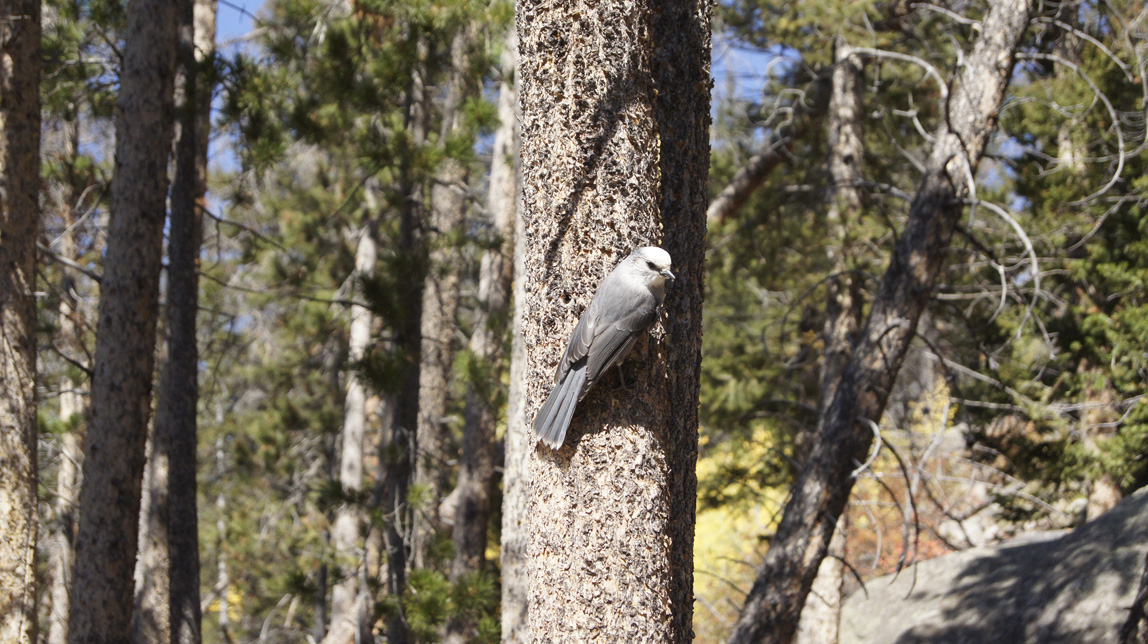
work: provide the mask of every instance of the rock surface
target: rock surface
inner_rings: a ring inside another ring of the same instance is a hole
[[[1148,489],[1129,497],[1106,514],[1073,530],[1026,536],[991,547],[977,548],[925,561],[894,576],[873,579],[847,599],[841,615],[840,643],[921,644],[1072,644],[1115,643],[1136,593],[1148,543]]]

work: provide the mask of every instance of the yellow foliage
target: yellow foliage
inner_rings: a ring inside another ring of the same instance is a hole
[[[771,488],[754,504],[732,504],[698,511],[695,535],[694,562],[694,586],[696,601],[694,616],[695,642],[725,642],[744,599],[744,593],[750,588],[767,544],[762,538],[775,532],[786,493],[784,488]],[[772,446],[766,430],[758,429],[753,436],[753,440],[740,442],[736,447],[728,444],[706,449],[706,437],[702,438],[702,455],[696,468],[699,481],[714,477],[732,465],[762,463]]]
[[[229,586],[225,591],[228,604],[228,617],[233,624],[241,618],[240,605],[243,596],[233,587]],[[220,611],[220,599],[217,597],[211,601],[207,608],[208,613],[214,612],[217,613]]]

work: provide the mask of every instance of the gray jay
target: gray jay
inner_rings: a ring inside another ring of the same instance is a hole
[[[670,255],[659,247],[644,247],[637,250],[620,262],[602,282],[573,332],[565,352],[556,369],[554,387],[534,419],[534,429],[539,439],[555,450],[561,447],[576,407],[600,376],[627,356],[639,336],[650,328],[656,320],[658,308],[664,300],[666,280],[674,281]]]

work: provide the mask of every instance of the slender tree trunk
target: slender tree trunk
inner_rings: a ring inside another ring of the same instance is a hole
[[[168,355],[161,374],[143,499],[135,610],[132,617],[133,641],[139,644],[170,641],[174,644],[197,644],[200,640],[198,532],[196,497],[198,366],[196,319],[198,308],[198,259],[202,236],[201,208],[206,190],[206,169],[211,87],[205,87],[200,69],[213,53],[215,6],[207,1],[180,0],[178,68],[176,93],[179,113],[175,152],[175,171],[171,189],[171,205],[167,300]]]
[[[425,260],[422,225],[424,202],[421,184],[415,180],[410,159],[403,159],[401,165],[400,187],[404,200],[400,215],[399,243],[395,249],[396,258],[403,268],[402,299],[409,306],[398,312],[398,319],[391,321],[395,329],[394,350],[402,365],[399,390],[392,405],[388,436],[380,437],[380,474],[376,490],[383,519],[383,538],[386,572],[385,586],[388,604],[385,617],[387,644],[406,644],[414,640],[401,606],[411,562],[413,534],[413,512],[407,500],[415,469],[419,415],[421,329]],[[407,97],[407,116],[405,125],[415,146],[425,145],[427,132],[426,87],[424,81],[425,65],[419,65],[412,77]],[[413,30],[409,37],[415,40],[420,59],[426,59],[426,37]]]
[[[170,570],[167,525],[168,512],[167,487],[169,476],[169,454],[166,446],[157,445],[158,437],[154,425],[146,449],[146,460],[140,502],[139,547],[134,576],[134,603],[131,615],[131,639],[133,644],[168,641],[170,636],[169,595],[169,576]]]
[[[135,561],[145,441],[150,411],[164,220],[173,124],[173,89],[176,54],[177,8],[174,3],[152,0],[136,0],[129,12],[117,107],[115,168],[105,269],[102,281],[89,429],[86,443],[77,538],[75,582],[72,592],[69,642],[126,642],[130,636],[133,570]]]
[[[477,382],[470,382],[467,392],[458,485],[454,492],[456,507],[453,531],[454,556],[450,568],[450,580],[456,583],[483,566],[491,511],[491,499],[495,482],[495,427],[498,418],[492,395],[500,385],[499,376],[504,357],[504,336],[508,320],[514,256],[514,229],[517,207],[517,174],[515,158],[518,147],[518,125],[515,112],[517,97],[513,84],[516,55],[512,33],[507,38],[501,64],[502,80],[499,91],[498,110],[500,125],[495,135],[487,202],[495,233],[501,242],[499,247],[484,252],[480,267],[478,306],[469,348],[475,362],[484,368]],[[466,616],[459,616],[448,623],[444,643],[463,644],[471,640],[475,622]]]
[[[529,587],[526,562],[529,535],[527,522],[530,484],[529,460],[536,441],[526,418],[528,366],[523,329],[526,304],[525,271],[526,245],[522,199],[521,163],[519,159],[516,170],[512,339],[507,407],[507,424],[504,446],[502,513],[500,553],[501,585],[501,641],[505,644],[525,644],[531,641],[528,623]],[[516,29],[512,26],[508,35],[507,50],[514,56],[515,86],[517,96],[518,42]],[[516,108],[521,104],[516,101],[515,121],[521,123]],[[520,142],[516,147],[516,154],[520,149]]]
[[[202,209],[206,184],[211,88],[201,70],[213,57],[216,7],[211,0],[182,0],[179,4],[178,119],[169,229],[167,307],[168,354],[160,377],[142,513],[135,610],[132,617],[133,640],[140,644],[169,641],[173,644],[197,644],[202,640],[199,589],[198,527],[196,467],[197,449],[198,355],[196,329],[198,306],[198,259],[202,236]]]
[[[34,644],[37,640],[37,591],[35,558],[38,523],[37,492],[37,434],[35,388],[36,357],[35,344],[36,317],[35,310],[36,241],[39,225],[40,155],[40,0],[0,0],[0,536],[0,641],[16,644]]]
[[[170,452],[169,507],[168,530],[171,553],[170,594],[171,644],[198,644],[202,640],[197,495],[197,460],[198,354],[196,342],[196,314],[198,310],[198,275],[203,213],[206,203],[208,146],[210,138],[210,109],[213,90],[211,66],[215,53],[217,2],[213,0],[192,0],[193,50],[184,49],[181,57],[187,78],[187,107],[182,117],[179,157],[172,194],[171,238],[181,237],[183,243],[171,245],[169,288],[173,295],[169,301],[169,326],[172,342],[169,352],[169,366],[162,379],[156,428],[168,428]]]
[[[218,516],[216,521],[217,543],[217,556],[216,583],[219,594],[219,611],[218,618],[221,640],[225,642],[233,642],[230,630],[230,580],[225,545],[227,539],[226,522],[227,501],[226,496],[221,485],[216,497],[216,508]],[[223,436],[219,436],[215,444],[215,460],[216,476],[219,481],[223,481],[226,471],[226,455]],[[217,409],[217,422],[222,424],[222,409]]]
[[[435,531],[440,528],[439,507],[449,483],[449,457],[446,452],[446,413],[453,358],[453,346],[459,297],[461,258],[459,244],[465,212],[468,171],[464,164],[448,156],[440,162],[431,189],[429,229],[425,239],[429,250],[429,260],[423,292],[421,365],[419,377],[418,457],[416,463],[415,482],[422,488],[420,506],[416,510],[414,566],[426,567],[427,549]],[[446,141],[461,131],[462,105],[476,91],[467,68],[475,36],[474,25],[466,25],[454,36],[451,48],[451,69],[442,112],[441,140]]]
[[[379,257],[372,224],[367,223],[360,232],[355,258],[354,293],[351,315],[348,360],[350,367],[347,371],[340,465],[340,485],[346,495],[357,497],[363,488],[363,475],[367,393],[356,363],[362,360],[369,345],[373,318],[370,309],[359,303],[362,299],[361,280],[372,276]],[[361,585],[365,565],[364,546],[361,536],[364,523],[360,504],[356,499],[346,503],[338,509],[332,536],[336,559],[343,574],[333,587],[331,607],[331,627],[323,641],[327,644],[346,642],[368,641],[370,625],[367,613],[367,589]]]
[[[48,619],[48,644],[65,644],[67,637],[68,613],[68,596],[74,562],[74,547],[76,504],[79,491],[86,398],[81,392],[87,380],[65,373],[59,380],[59,417],[68,429],[61,438],[56,494],[54,505],[55,525],[47,550],[51,575],[49,592],[51,609]],[[86,364],[82,334],[84,313],[80,303],[85,299],[76,293],[78,286],[75,275],[63,271],[59,286],[61,296],[57,314],[58,325],[57,346],[70,359],[79,364]],[[74,205],[79,191],[73,178],[62,183],[58,191],[49,191],[49,207],[58,212],[62,226],[67,231],[75,222]],[[70,114],[55,125],[62,133],[57,143],[61,160],[74,158],[78,147],[79,127],[77,114]],[[58,241],[58,253],[67,259],[76,260],[75,232],[64,234]]]
[[[551,385],[554,366],[577,319],[603,276],[633,248],[661,241],[670,253],[680,281],[668,291],[662,323],[635,346],[626,364],[628,390],[622,393],[617,375],[607,376],[581,404],[561,450],[536,446],[531,463],[530,531],[528,565],[531,589],[528,619],[533,641],[634,641],[687,642],[692,640],[692,555],[702,283],[709,120],[709,4],[689,1],[605,2],[580,7],[580,20],[571,21],[567,4],[553,0],[520,0],[517,15],[522,57],[520,65],[527,284],[524,336],[530,360],[529,405],[536,410]]]
[[[756,642],[791,642],[801,610],[852,487],[855,462],[863,462],[874,438],[868,422],[879,422],[893,384],[917,324],[932,291],[969,187],[965,176],[974,176],[986,143],[994,128],[1002,99],[1011,77],[1015,52],[1028,22],[1032,4],[1027,0],[1001,0],[992,5],[983,22],[979,40],[960,68],[947,101],[947,118],[940,127],[907,221],[857,344],[826,411],[819,421],[818,436],[809,464],[798,478],[778,529],[730,639],[733,644]]]
[[[853,53],[844,38],[838,37],[835,43],[831,90],[827,119],[829,156],[828,165],[832,188],[826,219],[828,238],[828,258],[833,276],[828,282],[825,325],[823,333],[825,349],[818,409],[821,415],[825,413],[849,359],[861,320],[862,306],[857,281],[849,271],[850,242],[849,233],[859,221],[862,207],[861,193],[857,186],[862,177],[860,170],[864,154],[862,142],[863,108],[861,97],[862,75],[861,59]],[[800,644],[835,644],[838,638],[845,550],[844,524],[837,526],[829,545],[828,555],[820,565],[807,602],[801,614],[796,641]],[[799,460],[804,463],[809,460],[806,452]]]

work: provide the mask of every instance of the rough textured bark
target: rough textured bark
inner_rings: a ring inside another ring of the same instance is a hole
[[[484,252],[480,265],[478,305],[469,347],[475,361],[487,368],[488,380],[469,384],[467,392],[458,483],[453,494],[456,507],[452,537],[455,551],[448,575],[453,583],[483,567],[491,511],[496,455],[495,432],[497,417],[492,395],[500,383],[497,379],[504,357],[504,335],[507,327],[513,269],[517,182],[515,156],[518,149],[518,125],[515,112],[517,97],[514,86],[516,53],[512,34],[508,37],[501,63],[502,80],[499,88],[498,109],[500,124],[494,139],[487,202],[495,233],[500,239],[500,246]],[[474,622],[466,616],[458,616],[448,623],[443,641],[452,644],[462,644],[472,639]]]
[[[564,342],[602,277],[636,247],[661,241],[672,256],[679,281],[668,293],[660,324],[635,347],[625,365],[628,389],[622,394],[617,375],[606,376],[581,404],[561,451],[536,445],[531,463],[530,534],[527,566],[531,586],[528,618],[533,641],[640,641],[685,642],[692,641],[692,556],[701,308],[709,118],[709,4],[689,1],[584,3],[576,0],[521,0],[518,5],[526,255],[525,342],[530,364],[528,407],[536,410],[547,392]]]
[[[844,39],[839,37],[836,41],[827,121],[829,154],[828,167],[832,187],[826,219],[828,238],[827,257],[834,275],[828,282],[826,318],[823,331],[825,352],[820,383],[819,412],[824,414],[835,393],[837,385],[852,354],[853,345],[861,323],[862,304],[854,277],[849,273],[850,231],[858,222],[862,205],[862,198],[858,183],[862,178],[860,167],[863,162],[863,107],[861,95],[862,65],[860,57],[854,54]]]
[[[660,202],[665,248],[671,255],[678,281],[665,300],[668,386],[668,432],[664,439],[670,475],[670,595],[673,618],[671,637],[663,641],[688,642],[693,641],[693,556],[696,515],[698,435],[704,282],[710,145],[710,101],[711,12],[714,3],[709,0],[656,0],[653,4],[652,28],[654,40],[653,72],[657,94],[655,106],[660,142]]]
[[[1130,609],[1128,617],[1120,631],[1120,644],[1148,644],[1148,556],[1146,556],[1137,594]]]
[[[147,465],[141,515],[140,552],[136,573],[136,601],[132,619],[133,641],[139,644],[170,641],[174,644],[196,644],[201,640],[200,625],[197,488],[196,473],[198,374],[196,319],[198,308],[198,259],[202,236],[201,206],[206,192],[207,153],[211,89],[200,70],[214,53],[215,4],[204,0],[180,0],[177,92],[179,111],[169,229],[167,307],[168,352],[159,383],[151,449]]]
[[[874,437],[866,421],[878,422],[919,319],[929,299],[969,187],[965,176],[974,175],[985,145],[995,126],[999,108],[1011,76],[1015,53],[1032,9],[1029,0],[1003,0],[993,3],[984,20],[980,37],[956,75],[947,100],[947,118],[938,132],[904,230],[897,243],[853,355],[846,366],[834,396],[818,426],[818,437],[808,466],[798,478],[778,529],[729,640],[734,643],[791,641],[806,597],[852,487],[854,463],[863,461]]]
[[[198,310],[198,260],[202,237],[202,208],[206,206],[208,148],[210,133],[210,109],[213,90],[210,67],[215,51],[217,1],[213,0],[192,0],[193,50],[184,49],[181,56],[187,76],[187,106],[195,106],[182,115],[179,155],[172,194],[171,238],[182,237],[182,244],[171,244],[169,274],[169,328],[171,335],[168,370],[164,374],[157,412],[157,431],[170,435],[170,460],[168,533],[171,552],[170,594],[171,642],[175,644],[197,644],[202,640],[197,495],[197,458],[198,354],[196,342],[196,314]]]
[[[37,434],[35,388],[36,355],[34,336],[36,328],[35,301],[35,243],[39,225],[40,79],[40,2],[36,0],[3,0],[0,4],[0,442],[0,641],[22,644],[31,644],[37,641],[37,592],[35,558],[38,523],[37,500]]]
[[[137,0],[128,16],[116,118],[116,147],[105,270],[102,281],[91,403],[91,418],[86,443],[77,538],[75,579],[71,597],[70,643],[128,641],[132,608],[132,576],[135,560],[144,448],[150,410],[163,230],[168,182],[167,169],[173,130],[173,92],[177,36],[177,6],[173,3],[154,0]]]
[[[458,237],[462,227],[466,205],[467,167],[457,160],[447,157],[440,162],[431,191],[429,226],[426,242],[429,250],[428,270],[423,291],[421,365],[419,375],[419,401],[415,482],[424,490],[417,509],[413,549],[415,567],[425,567],[426,549],[434,531],[440,527],[438,508],[447,490],[450,458],[445,452],[446,412],[453,359],[453,343],[459,299],[461,257]],[[467,25],[454,36],[451,49],[451,69],[442,111],[441,140],[448,140],[461,129],[462,102],[476,91],[466,68],[475,34],[473,26]]]
[[[341,439],[339,482],[345,494],[357,497],[363,488],[364,446],[367,391],[354,363],[361,361],[369,344],[373,317],[369,308],[358,303],[362,297],[361,280],[372,275],[378,259],[378,251],[372,227],[369,223],[360,232],[355,255],[355,302],[351,307],[348,360],[350,368],[347,372],[344,405],[344,422]],[[331,607],[331,627],[323,641],[327,643],[368,641],[370,624],[367,618],[368,594],[364,584],[365,563],[361,534],[364,518],[358,501],[350,501],[339,508],[331,537],[342,575],[333,588]]]
[[[824,414],[852,352],[853,343],[860,325],[862,309],[857,282],[849,272],[849,232],[858,222],[862,205],[858,181],[862,178],[859,169],[863,160],[862,131],[863,106],[861,99],[862,67],[860,58],[853,53],[843,38],[838,37],[835,46],[830,98],[827,117],[829,158],[828,165],[832,188],[826,219],[829,264],[834,275],[827,285],[826,317],[823,332],[825,351],[820,382],[819,412]],[[845,530],[842,524],[835,531],[829,545],[828,555],[820,565],[807,602],[801,613],[796,640],[799,644],[836,644],[842,599],[843,561],[845,546]],[[808,461],[808,453],[800,455],[799,462]],[[801,441],[799,447],[811,447],[808,441]]]

